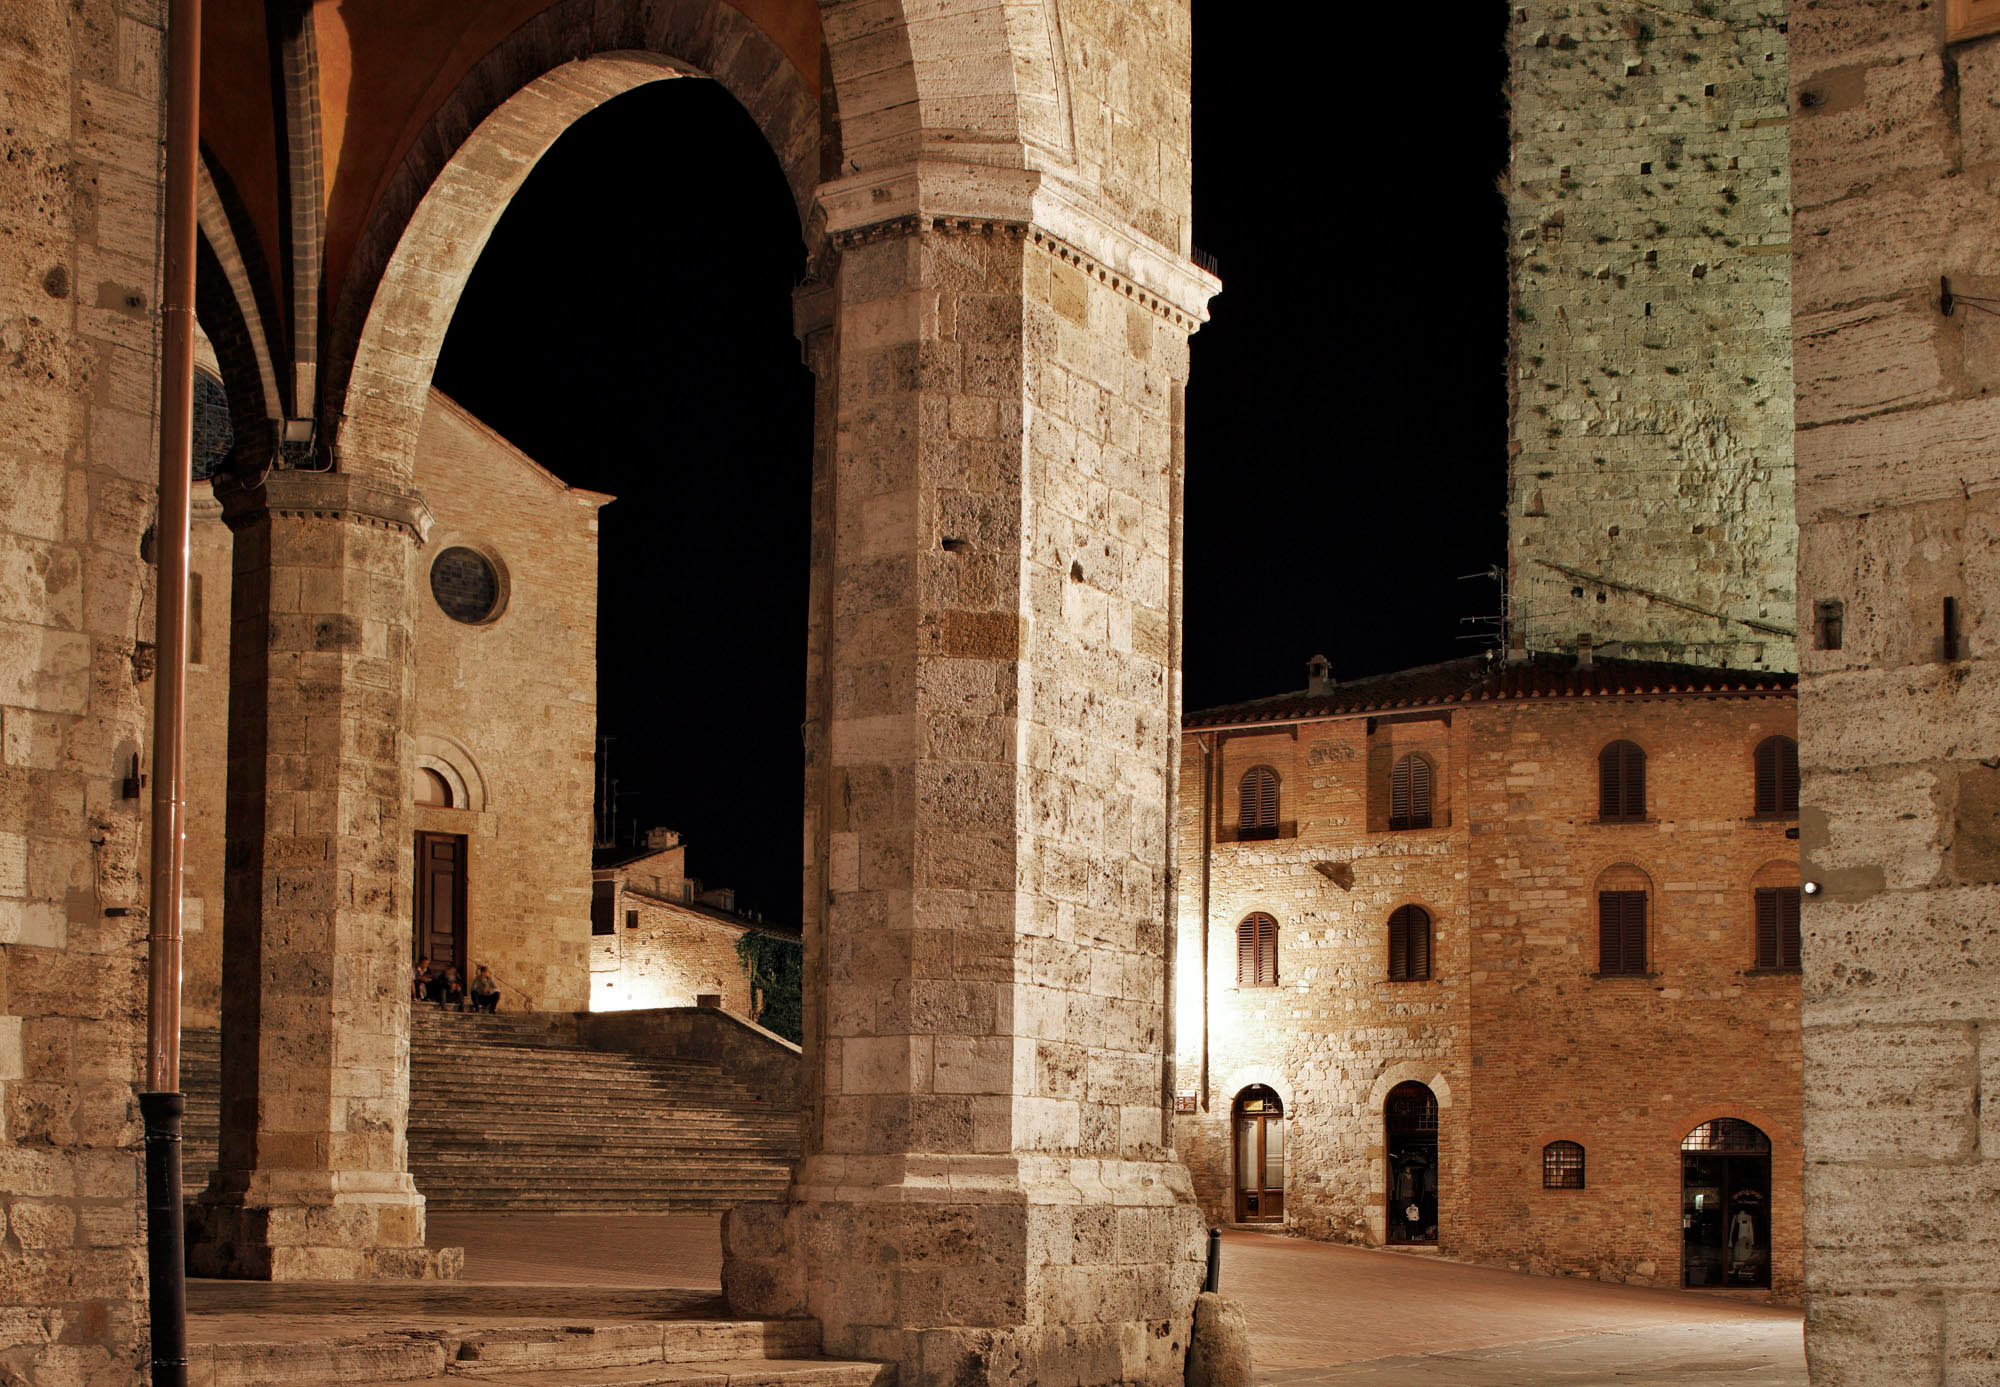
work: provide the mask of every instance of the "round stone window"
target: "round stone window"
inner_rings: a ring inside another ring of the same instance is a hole
[[[492,620],[498,613],[501,603],[500,577],[493,563],[477,550],[455,545],[441,552],[430,569],[431,589],[439,606],[451,619],[468,624],[479,624]]]

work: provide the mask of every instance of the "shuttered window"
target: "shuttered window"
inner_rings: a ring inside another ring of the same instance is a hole
[[[1600,961],[1598,972],[1607,975],[1643,975],[1646,971],[1645,927],[1646,892],[1635,890],[1599,892]]]
[[[1274,917],[1260,911],[1246,916],[1239,925],[1237,980],[1239,986],[1275,986],[1277,982],[1277,926]]]
[[[1759,815],[1782,816],[1797,815],[1799,806],[1799,773],[1796,741],[1789,737],[1773,736],[1757,745],[1754,759],[1755,813]]]
[[[1246,840],[1275,838],[1278,834],[1279,818],[1278,788],[1279,782],[1276,773],[1269,766],[1258,766],[1250,769],[1242,778],[1239,823],[1239,837]]]
[[[1419,906],[1405,905],[1392,912],[1389,923],[1389,976],[1391,981],[1414,981],[1429,980],[1431,972],[1432,921],[1427,912]]]
[[[1599,759],[1600,819],[1604,821],[1640,821],[1646,817],[1646,754],[1640,747],[1630,741],[1616,741],[1604,748]]]
[[[1756,888],[1755,900],[1756,966],[1760,968],[1797,968],[1801,964],[1800,889],[1796,887]]]
[[[1556,1141],[1545,1145],[1544,1152],[1544,1189],[1585,1189],[1585,1149],[1581,1144],[1570,1141]]]
[[[1422,757],[1413,753],[1400,758],[1393,766],[1391,778],[1391,807],[1389,825],[1390,830],[1425,829],[1433,827],[1433,778],[1431,765]]]

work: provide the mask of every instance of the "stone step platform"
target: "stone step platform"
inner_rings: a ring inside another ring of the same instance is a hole
[[[828,1360],[819,1355],[819,1326],[807,1320],[749,1321],[722,1318],[720,1300],[708,1292],[427,1283],[395,1285],[259,1284],[197,1281],[190,1283],[189,1382],[197,1387],[279,1387],[308,1381],[362,1387],[441,1381],[539,1387],[894,1387],[894,1369],[880,1364]]]

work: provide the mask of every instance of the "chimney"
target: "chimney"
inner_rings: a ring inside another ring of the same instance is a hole
[[[645,846],[654,850],[663,850],[679,845],[679,833],[671,828],[655,827],[647,831],[645,839]]]
[[[1331,676],[1330,662],[1324,654],[1317,654],[1308,661],[1309,680],[1307,693],[1315,695],[1324,694],[1332,692],[1334,682]]]
[[[1593,641],[1590,632],[1580,632],[1577,638],[1577,660],[1579,669],[1590,669],[1594,667]]]
[[[1525,642],[1525,632],[1519,624],[1510,623],[1507,638],[1506,663],[1515,664],[1526,662],[1528,658]]]

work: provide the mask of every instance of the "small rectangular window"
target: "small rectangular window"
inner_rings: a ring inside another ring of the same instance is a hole
[[[1569,1141],[1558,1141],[1547,1144],[1544,1149],[1544,1189],[1585,1189],[1585,1150],[1581,1144]]]
[[[190,571],[187,576],[187,612],[186,631],[188,664],[193,665],[203,665],[203,597],[202,574]]]
[[[628,930],[637,929],[639,924],[639,913],[635,910],[627,910],[625,918],[625,925]]]
[[[592,936],[615,935],[615,888],[609,881],[594,884],[591,909]]]
[[[1825,599],[1814,602],[1815,643],[1819,650],[1838,650],[1842,648],[1844,620],[1844,602],[1840,599]]]

